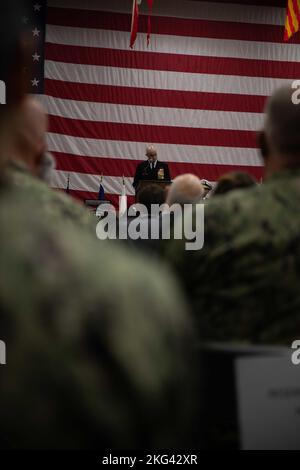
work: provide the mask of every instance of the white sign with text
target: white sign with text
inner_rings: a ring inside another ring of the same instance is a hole
[[[239,418],[241,441],[241,445],[243,449],[283,450],[287,449],[300,450],[300,367],[293,365],[290,355],[280,357],[274,356],[269,357],[261,356],[253,358],[240,358],[236,360],[236,374]]]

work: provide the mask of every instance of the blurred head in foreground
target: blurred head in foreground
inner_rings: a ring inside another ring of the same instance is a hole
[[[262,154],[265,162],[266,174],[268,176],[285,168],[293,168],[300,167],[300,105],[295,104],[294,99],[295,89],[290,85],[285,85],[276,91],[269,99],[266,106],[266,116],[263,130],[259,136],[259,142]]]
[[[55,166],[55,159],[50,153],[46,153],[46,134],[48,126],[48,119],[45,109],[39,101],[32,97],[28,96],[22,101],[15,119],[15,141],[13,157],[17,160],[21,160],[26,166],[32,175],[49,182],[51,173]]]
[[[152,205],[161,205],[165,203],[166,194],[164,189],[162,188],[158,185],[154,184],[150,184],[139,191],[138,196],[138,203],[145,205],[147,209],[149,214],[150,214]]]
[[[32,173],[35,173],[40,160],[41,156],[46,150],[46,134],[48,126],[48,121],[46,113],[43,107],[35,98],[28,96],[23,101],[19,109],[18,115],[16,119],[16,149],[17,157],[20,157],[28,166]]]
[[[32,38],[26,24],[22,23],[21,18],[28,16],[27,12],[28,2],[20,0],[13,0],[5,2],[1,5],[0,26],[0,80],[5,83],[6,95],[6,104],[0,106],[0,169],[4,166],[9,156],[26,164],[30,172],[48,183],[53,169],[55,165],[55,161],[51,154],[46,154],[46,143],[45,139],[48,123],[46,112],[40,103],[35,99],[29,96],[25,98],[26,86],[26,72],[27,66],[30,62],[32,47]]]
[[[18,0],[10,0],[10,2],[1,2],[0,25],[0,80],[5,83],[6,95],[6,104],[0,105],[0,169],[8,158],[10,142],[14,129],[14,123],[11,118],[14,114],[15,109],[19,106],[24,97],[26,89],[26,67],[29,60],[31,49],[31,39],[28,31],[25,30],[21,20],[26,14],[25,2]]]
[[[180,205],[189,204],[194,204],[199,203],[205,194],[205,190],[198,177],[192,174],[185,174],[179,176],[175,178],[172,184],[169,189],[166,203],[170,206],[174,204],[182,204]]]
[[[29,32],[21,19],[23,15],[26,15],[26,2],[21,0],[11,0],[8,2],[1,2],[0,27],[0,79],[6,83],[7,99],[7,103],[10,105],[17,103],[24,95],[26,89],[25,68],[29,62],[30,40]]]
[[[234,190],[252,187],[256,185],[256,182],[252,176],[246,173],[242,172],[232,172],[221,176],[213,193],[214,195],[218,195],[225,194]]]

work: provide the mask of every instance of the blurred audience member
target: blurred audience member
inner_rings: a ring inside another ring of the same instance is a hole
[[[26,165],[28,171],[34,176],[39,178],[49,184],[51,180],[52,172],[55,168],[55,158],[47,151],[46,134],[48,127],[48,118],[45,109],[38,100],[28,95],[23,101],[16,118],[15,126],[16,128],[15,153],[11,156],[16,160],[21,161]]]
[[[168,191],[167,199],[167,203],[170,207],[174,204],[178,204],[182,205],[187,204],[195,204],[200,202],[205,195],[205,190],[198,177],[192,174],[185,174],[177,177],[173,180],[173,182]]]
[[[252,176],[247,173],[241,172],[231,172],[233,173],[228,173],[220,177],[220,178],[213,192],[213,195],[225,194],[234,190],[239,189],[248,188],[252,187],[256,185],[256,181]]]
[[[46,134],[48,127],[48,120],[46,112],[38,100],[28,95],[23,101],[15,117],[16,138],[15,141],[15,151],[12,157],[17,160],[22,161],[32,175],[37,176],[43,155],[46,151]]]
[[[184,283],[188,296],[192,303],[195,317],[198,323],[198,336],[205,340],[244,341],[256,343],[276,343],[289,346],[299,333],[300,315],[300,217],[299,213],[300,193],[300,106],[293,104],[292,97],[294,90],[291,86],[285,86],[274,93],[267,103],[265,125],[260,137],[267,179],[263,185],[258,185],[245,191],[234,191],[225,198],[213,198],[205,208],[205,244],[202,250],[195,252],[184,252],[185,241],[174,240],[169,244],[168,255]]]
[[[166,193],[165,189],[164,189],[158,185],[154,184],[149,184],[149,185],[140,190],[138,194],[138,203],[146,206],[149,216],[151,215],[151,209],[152,205],[161,205],[165,203],[166,199]]]
[[[53,224],[62,217],[66,224],[70,223],[81,229],[87,229],[94,233],[96,223],[92,218],[91,214],[87,211],[77,202],[62,192],[51,190],[47,187],[51,181],[52,173],[55,166],[55,161],[53,156],[47,151],[46,140],[46,134],[48,126],[48,120],[46,112],[42,105],[35,98],[27,96],[7,119],[11,129],[6,131],[12,135],[11,142],[10,161],[7,167],[7,180],[13,185],[27,192],[27,197],[39,202],[40,206],[43,211],[43,217],[51,218]]]
[[[164,269],[108,243],[100,243],[88,234],[65,225],[62,220],[44,214],[43,193],[26,183],[19,187],[6,181],[8,177],[2,170],[15,149],[19,131],[14,125],[23,97],[22,52],[19,27],[22,16],[26,16],[18,0],[1,5],[0,26],[0,77],[5,76],[10,84],[10,102],[0,108],[0,160],[2,167],[0,174],[0,326],[1,338],[7,345],[7,365],[0,370],[0,448],[58,449],[103,448],[177,448],[188,444],[186,430],[190,415],[191,389],[189,346],[191,342],[190,322],[177,286]]]

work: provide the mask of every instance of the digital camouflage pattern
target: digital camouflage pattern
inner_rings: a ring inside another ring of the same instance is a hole
[[[53,226],[51,217],[40,217],[40,202],[25,196],[23,188],[13,188],[4,181],[0,186],[0,339],[6,342],[7,364],[0,367],[0,448],[11,448],[166,448],[185,445],[186,427],[189,423],[192,392],[189,350],[191,343],[190,323],[185,305],[172,278],[162,267],[127,253],[114,244],[97,240],[87,232],[75,230],[57,217],[57,223]]]
[[[167,248],[167,257],[173,264],[185,286],[187,294],[192,304],[194,316],[198,326],[198,335],[202,340],[225,341],[230,340],[289,345],[300,336],[300,169],[281,171],[263,184],[256,187],[213,198],[205,207],[205,239],[204,248],[197,252],[185,252],[183,242],[175,240]]]
[[[60,191],[56,191],[48,187],[46,183],[30,174],[25,164],[15,160],[11,160],[6,169],[6,178],[8,183],[12,185],[12,188],[17,187],[25,193],[24,197],[27,198],[29,205],[33,200],[35,207],[39,205],[39,209],[45,219],[51,219],[52,223],[63,220],[67,223],[75,224],[79,228],[87,229],[94,233],[97,220],[88,210],[83,207],[76,201],[68,195]]]

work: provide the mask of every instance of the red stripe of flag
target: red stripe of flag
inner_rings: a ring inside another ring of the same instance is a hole
[[[125,177],[132,177],[136,169],[136,165],[140,162],[136,160],[104,157],[96,157],[80,156],[57,152],[53,152],[57,161],[56,169],[67,172],[74,172],[97,175],[102,174],[112,176],[120,176],[120,167]],[[221,175],[232,171],[236,171],[237,165],[217,164],[212,164],[177,162],[167,162],[173,179],[180,174],[188,173],[192,173],[196,175],[200,178],[207,178],[215,182]],[[263,174],[263,168],[259,166],[244,165],[239,167],[244,171],[251,174],[259,181]]]
[[[50,115],[50,132],[59,133],[76,137],[110,140],[122,141],[167,143],[171,144],[220,147],[257,148],[257,133],[254,131],[210,129],[167,126],[113,123],[111,122],[101,122],[87,121]]]
[[[59,45],[47,43],[45,55],[46,60],[68,63],[137,69],[165,71],[171,71],[183,73],[197,73],[221,75],[230,75],[252,77],[298,79],[300,75],[300,63],[284,61],[234,58],[221,57],[199,56],[151,52],[147,52],[147,56],[144,52],[136,51],[133,55],[131,51],[102,48],[64,45]]]
[[[82,84],[46,79],[45,84],[46,94],[53,97],[78,101],[94,102],[129,105],[136,106],[144,106],[191,109],[196,109],[218,111],[228,111],[245,112],[262,113],[265,106],[266,97],[262,96],[235,94],[200,92],[169,90],[148,89],[131,87],[122,87],[106,85]]]
[[[179,18],[174,17],[170,18],[161,16],[154,16],[152,19],[152,29],[155,34],[208,38],[215,39],[230,39],[239,41],[243,40],[250,41],[263,42],[282,43],[282,26],[278,25],[244,23],[240,22],[220,21]],[[104,11],[100,11],[95,14],[95,11],[69,9],[49,7],[47,14],[47,23],[51,25],[110,30],[113,31],[128,31],[128,25],[131,18],[129,14],[113,12],[113,14]],[[139,30],[146,34],[148,25],[147,20],[147,16],[139,14]],[[292,43],[300,43],[300,36],[292,37]]]

